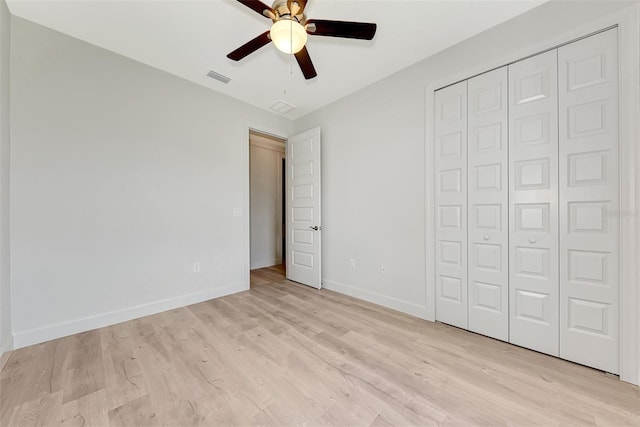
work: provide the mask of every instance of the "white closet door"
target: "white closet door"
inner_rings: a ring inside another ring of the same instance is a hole
[[[544,53],[509,66],[509,177],[510,199],[509,205],[510,249],[509,287],[510,293],[510,342],[545,353],[558,355],[558,337],[559,333],[558,314],[558,120],[557,91],[557,50]]]
[[[509,328],[508,301],[508,169],[507,66],[473,78],[468,81],[468,236],[469,330],[495,338],[507,341]]]
[[[619,373],[619,185],[618,162],[618,79],[617,34],[615,29],[563,46],[558,50],[559,66],[560,188],[560,357],[613,373]]]
[[[467,174],[467,81],[437,91],[435,95],[435,109],[436,201],[436,320],[467,329]]]

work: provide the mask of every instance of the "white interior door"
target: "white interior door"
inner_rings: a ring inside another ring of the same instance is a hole
[[[509,337],[508,280],[508,147],[507,66],[470,79],[468,84],[468,238],[469,330],[506,341]]]
[[[613,373],[619,373],[619,239],[618,108],[618,82],[617,29],[613,29],[559,48],[560,178],[560,351],[561,357]]]
[[[468,324],[467,281],[467,82],[465,81],[439,90],[435,94],[435,145],[436,173],[435,206],[436,228],[435,232],[436,244],[436,320],[466,329]]]
[[[510,266],[509,270],[510,310],[510,342],[542,352],[558,356],[559,351],[558,292],[558,118],[557,91],[557,51],[553,50],[516,63],[509,66],[509,188]]]
[[[288,138],[286,148],[286,183],[287,195],[286,208],[287,216],[286,229],[287,241],[286,276],[290,280],[320,289],[321,285],[321,175],[320,128],[316,128]]]

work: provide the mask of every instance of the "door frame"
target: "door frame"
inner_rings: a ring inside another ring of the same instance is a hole
[[[632,4],[620,10],[555,36],[542,39],[519,50],[508,52],[501,57],[468,68],[428,85],[425,89],[425,213],[426,294],[427,319],[435,322],[435,253],[435,162],[433,126],[435,91],[449,85],[506,65],[614,26],[618,26],[619,40],[619,85],[627,89],[619,97],[620,173],[620,208],[621,212],[620,255],[620,379],[640,386],[640,288],[640,269],[635,265],[640,256],[640,172],[636,170],[636,165],[640,164],[640,147],[635,147],[635,141],[640,141],[640,125],[636,121],[640,113],[640,88],[637,83],[640,79],[640,4]]]
[[[285,215],[281,205],[285,202],[284,183],[284,175],[282,169],[282,162],[285,158],[286,143],[286,139],[276,138],[275,136],[257,132],[253,128],[250,132],[249,142],[250,146],[249,159],[250,199],[249,211],[250,231],[250,249],[254,254],[253,247],[254,243],[251,238],[251,222],[255,207],[252,208],[251,194],[252,176],[252,149],[259,149],[275,153],[278,158],[274,167],[276,172],[276,179],[278,183],[276,199],[276,214]],[[278,245],[282,244],[282,237],[284,237],[284,230],[281,230],[282,235],[278,240]],[[284,259],[281,246],[280,251],[280,264]],[[277,252],[272,260],[278,263]],[[255,269],[252,264],[250,256],[250,270]]]
[[[289,132],[286,130],[278,128],[277,129],[257,123],[251,122],[247,122],[243,129],[244,135],[242,139],[244,141],[243,156],[243,185],[244,193],[243,197],[244,227],[244,276],[243,280],[244,286],[244,290],[250,290],[250,274],[251,266],[250,259],[251,255],[250,234],[250,221],[251,217],[250,206],[250,132],[252,131],[274,137],[285,141],[285,157],[286,155],[286,144]],[[286,194],[283,194],[283,198],[286,198]]]

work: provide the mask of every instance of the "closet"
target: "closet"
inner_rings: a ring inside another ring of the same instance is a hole
[[[610,29],[435,91],[435,236],[436,320],[488,336],[613,373],[619,373],[619,268],[618,79],[617,29]]]

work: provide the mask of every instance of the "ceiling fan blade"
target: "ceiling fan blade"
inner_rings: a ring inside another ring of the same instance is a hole
[[[377,26],[375,23],[368,23],[344,21],[320,20],[311,19],[307,21],[307,32],[311,35],[315,35],[368,40],[372,40],[376,32]]]
[[[260,35],[228,54],[227,57],[235,61],[238,61],[268,44],[271,40],[269,35],[270,31],[266,31],[266,32]]]
[[[299,52],[294,55],[301,69],[304,76],[307,80],[311,79],[317,76],[317,73],[309,55],[309,54],[307,49],[305,45]]]
[[[265,4],[259,0],[237,0],[237,1],[253,10],[261,15],[266,17],[272,19],[276,16],[275,11],[269,6]]]
[[[307,0],[287,0],[287,6],[292,15],[297,15],[303,12],[307,2]]]

